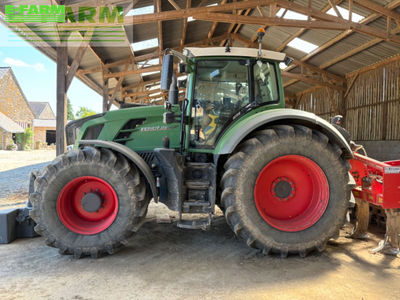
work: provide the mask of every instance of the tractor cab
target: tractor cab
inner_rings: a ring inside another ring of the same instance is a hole
[[[270,51],[236,47],[220,48],[185,48],[183,55],[172,50],[171,54],[167,54],[163,63],[162,86],[169,89],[169,103],[166,107],[179,102],[173,97],[177,97],[175,83],[172,68],[172,56],[177,56],[181,61],[178,68],[180,72],[186,73],[188,77],[186,85],[186,98],[183,103],[183,109],[187,122],[188,147],[192,149],[209,149],[214,148],[222,134],[240,117],[257,109],[284,108],[284,99],[279,68],[279,63],[285,60],[285,54]],[[164,120],[177,120],[173,118],[164,118]]]

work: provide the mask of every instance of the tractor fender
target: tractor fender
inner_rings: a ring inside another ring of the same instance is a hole
[[[219,141],[216,148],[216,154],[228,154],[232,153],[239,143],[252,132],[262,126],[267,125],[270,123],[277,124],[298,124],[319,130],[328,136],[330,140],[338,144],[340,148],[344,151],[346,158],[352,158],[353,154],[348,143],[341,133],[330,123],[312,113],[294,109],[274,109],[257,113],[247,118],[240,119],[226,131]]]
[[[158,202],[158,194],[156,185],[153,174],[150,168],[146,162],[145,162],[141,156],[131,149],[121,144],[114,142],[110,141],[98,140],[80,140],[78,145],[91,145],[97,147],[103,148],[107,148],[115,151],[123,155],[128,158],[131,162],[135,164],[142,173],[146,179],[149,185],[155,202]]]

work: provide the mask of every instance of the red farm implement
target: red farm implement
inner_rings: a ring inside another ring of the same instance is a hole
[[[379,207],[385,211],[386,217],[386,232],[385,237],[373,251],[374,252],[382,251],[387,254],[397,255],[400,253],[399,248],[400,220],[400,160],[381,162],[366,156],[358,153],[354,153],[354,158],[350,160],[351,168],[351,173],[354,178],[356,185],[353,190],[353,194],[356,200],[357,207],[356,214],[356,225],[352,234],[353,238],[363,238],[367,237],[367,231],[369,223],[370,205]],[[363,149],[360,145],[357,149]]]

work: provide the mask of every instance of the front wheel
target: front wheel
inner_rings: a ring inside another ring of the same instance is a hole
[[[339,147],[329,142],[328,136],[300,125],[279,125],[257,132],[239,146],[237,151],[228,160],[225,165],[225,172],[222,179],[222,203],[227,221],[237,235],[245,239],[249,246],[261,249],[264,253],[277,252],[284,256],[290,253],[298,253],[303,256],[313,249],[322,250],[328,239],[337,234],[344,221],[351,190],[348,174],[349,166]]]
[[[56,247],[64,254],[71,254],[77,257],[88,255],[95,257],[103,253],[112,254],[122,246],[139,228],[146,214],[149,198],[146,194],[146,186],[137,169],[127,161],[125,157],[106,149],[97,149],[90,146],[83,149],[71,151],[56,158],[51,164],[46,167],[35,183],[35,192],[30,195],[33,208],[30,215],[38,225],[34,229],[45,238],[48,245]]]

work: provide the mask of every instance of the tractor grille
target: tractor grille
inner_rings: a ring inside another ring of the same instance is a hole
[[[131,119],[125,123],[125,124],[119,131],[117,135],[114,139],[114,141],[119,143],[124,144],[128,141],[132,139],[130,136],[131,134],[136,128],[144,123],[146,119],[145,118],[142,118],[138,119]]]
[[[100,133],[104,126],[104,124],[99,124],[97,125],[93,125],[95,126],[88,127],[84,134],[82,138],[82,140],[92,140],[97,139],[100,134]]]

